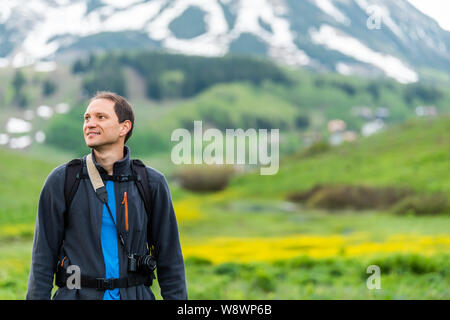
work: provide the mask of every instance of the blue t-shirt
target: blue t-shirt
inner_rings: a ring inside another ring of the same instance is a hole
[[[101,236],[101,242],[105,266],[105,278],[109,279],[112,278],[119,278],[119,264],[117,230],[115,224],[114,224],[105,204],[103,204]],[[112,215],[116,221],[116,202],[114,188],[114,182],[109,180],[106,183],[106,188],[108,195],[108,202]],[[120,300],[120,293],[119,288],[112,290],[105,290],[103,300]]]

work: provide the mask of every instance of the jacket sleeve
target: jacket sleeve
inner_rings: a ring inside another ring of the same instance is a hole
[[[64,229],[64,214],[65,208],[64,191],[65,166],[63,165],[52,171],[46,180],[40,195],[37,213],[30,270],[26,299],[33,299],[46,300],[50,299],[53,286],[53,279],[56,267],[58,256],[58,252],[63,239]]]
[[[177,222],[167,181],[162,174],[158,180],[153,192],[152,209],[151,218],[152,216],[151,230],[155,244],[157,259],[157,272],[158,282],[161,289],[161,296],[166,300],[187,300],[187,289],[185,275],[185,270],[179,237]]]

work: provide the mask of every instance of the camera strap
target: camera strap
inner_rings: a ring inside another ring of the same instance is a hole
[[[118,234],[120,242],[126,252],[127,256],[131,256],[130,255],[125,244],[124,238],[117,225],[108,204],[108,194],[106,188],[102,179],[92,159],[92,155],[89,153],[86,157],[86,162],[89,179],[94,189],[97,196],[103,204],[105,204],[108,212],[110,216]]]

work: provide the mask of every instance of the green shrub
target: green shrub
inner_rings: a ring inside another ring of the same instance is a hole
[[[255,266],[250,264],[244,264],[229,262],[227,262],[217,265],[214,270],[214,273],[220,275],[228,275],[233,277],[237,277],[241,276],[245,277],[244,273],[254,272]]]
[[[227,185],[235,170],[233,166],[225,165],[194,165],[192,166],[187,166],[175,173],[175,177],[183,188],[193,191],[201,192],[216,191],[223,190]]]
[[[57,84],[53,81],[49,79],[47,79],[43,82],[42,89],[42,94],[47,97],[52,95],[56,92],[57,88]]]
[[[187,265],[204,266],[208,266],[212,265],[212,262],[209,260],[204,258],[198,257],[187,257],[185,260],[185,264]]]
[[[276,283],[274,277],[272,276],[266,271],[262,269],[258,269],[254,274],[254,277],[252,281],[252,285],[255,289],[259,289],[265,292],[270,292],[275,291],[276,287]]]
[[[298,202],[304,202],[311,198],[315,193],[323,189],[325,187],[324,186],[319,184],[317,185],[316,185],[312,188],[303,192],[297,192],[289,194],[287,198],[289,201]]]
[[[446,195],[442,194],[435,194],[431,195],[419,195],[409,196],[405,198],[400,201],[391,209],[393,213],[402,215],[406,214],[429,215],[439,214],[446,213],[450,213],[450,204]]]
[[[328,142],[324,141],[319,141],[314,143],[305,149],[300,152],[297,156],[297,158],[305,158],[310,157],[327,152],[331,149],[331,145]]]
[[[301,256],[287,260],[283,260],[275,261],[273,264],[278,267],[282,268],[293,269],[303,268],[304,269],[310,269],[314,267],[318,262],[318,260],[316,260],[310,257],[306,256]]]
[[[405,274],[409,273],[421,275],[428,273],[437,272],[444,266],[441,266],[433,259],[423,256],[413,254],[411,255],[396,255],[372,260],[369,264],[379,266],[381,274]],[[363,278],[367,278],[367,274],[364,273]]]
[[[391,187],[373,187],[358,185],[317,185],[311,189],[304,192],[293,193],[287,197],[290,201],[305,202],[309,207],[322,208],[331,210],[340,209],[354,209],[358,210],[371,209],[385,209],[390,207],[405,197],[413,193],[409,190]]]

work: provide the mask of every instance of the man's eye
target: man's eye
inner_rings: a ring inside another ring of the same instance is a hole
[[[98,117],[101,119],[104,119],[106,117],[102,115]]]
[[[84,119],[86,122],[89,118],[90,117],[85,117]]]

